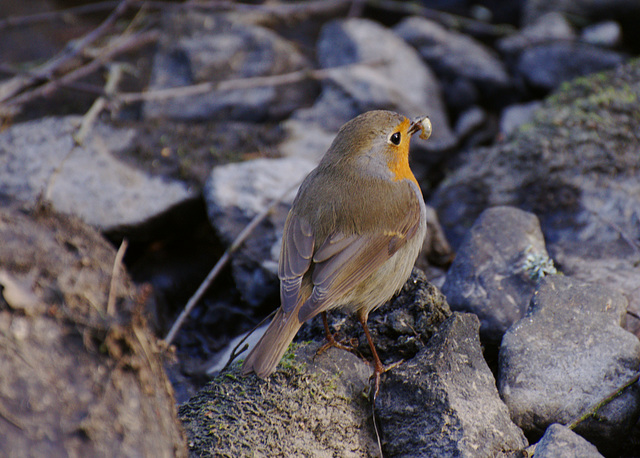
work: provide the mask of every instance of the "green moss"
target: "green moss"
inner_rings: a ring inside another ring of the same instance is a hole
[[[367,401],[356,394],[345,394],[342,371],[319,369],[313,362],[317,345],[305,343],[292,343],[287,350],[276,370],[266,381],[253,375],[245,377],[240,375],[240,364],[233,365],[227,373],[217,376],[193,398],[178,410],[189,436],[191,449],[217,456],[271,456],[275,455],[292,456],[313,456],[304,449],[317,450],[318,443],[339,454],[341,443],[352,441],[360,434],[370,408],[365,405]],[[325,438],[323,424],[336,418],[345,423],[338,438]],[[296,445],[297,435],[301,442]]]

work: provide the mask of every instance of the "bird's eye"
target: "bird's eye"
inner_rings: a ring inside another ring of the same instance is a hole
[[[395,145],[399,145],[401,141],[401,133],[399,132],[394,132],[390,137],[390,141]]]

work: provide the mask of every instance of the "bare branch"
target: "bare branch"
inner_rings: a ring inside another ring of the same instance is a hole
[[[283,85],[296,83],[308,79],[322,80],[330,77],[333,72],[346,68],[359,67],[370,67],[382,64],[382,60],[371,61],[317,70],[307,69],[276,75],[234,79],[216,82],[208,82],[171,88],[153,90],[140,93],[119,93],[113,99],[124,104],[153,100],[161,100],[205,94],[215,90],[225,91],[236,90],[244,90],[258,87]]]
[[[22,27],[39,23],[53,21],[59,19],[64,19],[72,15],[82,15],[103,12],[117,7],[121,0],[111,0],[100,2],[87,4],[60,10],[51,11],[20,16],[9,16],[0,20],[0,30],[12,27]]]
[[[107,104],[107,100],[105,96],[101,96],[96,99],[89,110],[82,119],[81,125],[77,132],[73,137],[76,144],[81,145],[89,132],[95,121]],[[119,64],[111,65],[104,91],[107,96],[113,95],[121,79],[123,71],[123,66]]]
[[[515,28],[507,24],[501,24],[495,25],[486,22],[425,7],[415,2],[404,2],[392,0],[367,0],[368,4],[373,7],[405,14],[421,16],[437,22],[449,28],[463,31],[472,35],[479,36],[501,37],[515,32]]]
[[[122,262],[128,246],[128,242],[127,239],[123,239],[121,244],[116,254],[113,265],[110,285],[109,294],[107,302],[107,316],[114,316],[116,311],[115,309],[116,297],[116,290],[117,280],[121,270],[122,266]]]
[[[78,55],[89,45],[105,34],[114,24],[119,17],[129,8],[132,0],[122,0],[111,14],[95,29],[77,41],[68,43],[66,47],[56,56],[35,70],[27,74],[22,74],[0,84],[0,104],[8,100],[29,86],[40,80],[47,80],[51,79],[54,73]]]
[[[95,59],[89,63],[57,79],[51,81],[30,91],[25,92],[6,102],[4,106],[0,105],[3,109],[19,107],[36,98],[49,95],[60,87],[68,85],[75,81],[96,71],[109,61],[115,56],[139,47],[155,42],[159,37],[159,32],[155,31],[142,33],[116,39],[114,44],[108,49],[104,51]]]

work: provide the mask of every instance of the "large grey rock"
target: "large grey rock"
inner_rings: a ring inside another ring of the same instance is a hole
[[[529,85],[537,89],[548,91],[558,87],[561,83],[577,77],[582,76],[612,68],[623,63],[625,59],[622,55],[614,51],[604,49],[587,44],[577,43],[556,42],[551,44],[535,46],[524,51],[518,61],[516,71]]]
[[[533,298],[526,316],[516,323],[505,333],[500,350],[499,389],[515,423],[531,434],[540,434],[552,423],[568,424],[636,374],[640,361],[640,340],[620,327],[628,303],[624,296],[603,286],[590,285],[568,277],[552,275],[542,280]],[[600,447],[611,450],[619,446],[637,420],[640,413],[640,389],[636,384],[599,410],[594,416],[578,424],[575,430]]]
[[[606,19],[619,19],[624,20],[632,27],[637,24],[637,20],[640,16],[640,4],[635,0],[526,0],[523,6],[523,23],[528,24],[534,21],[542,15],[552,11],[562,12],[573,17],[601,20]]]
[[[584,458],[599,458],[603,456],[599,453],[597,448],[586,440],[563,425],[557,424],[552,424],[547,429],[541,440],[537,443],[534,456],[537,458],[573,458],[577,457]]]
[[[251,304],[257,305],[263,302],[269,295],[277,293],[277,270],[282,232],[286,216],[296,194],[297,187],[308,173],[315,167],[314,163],[302,158],[282,158],[278,159],[259,159],[215,167],[212,171],[203,191],[209,219],[219,235],[226,244],[230,245],[253,218],[274,202],[282,199],[260,226],[255,230],[232,260],[233,275],[237,286],[244,299]]]
[[[579,79],[545,101],[528,126],[515,132],[508,142],[491,147],[473,150],[459,159],[462,164],[440,184],[429,203],[435,207],[448,238],[454,249],[458,248],[473,223],[485,208],[500,205],[510,205],[530,211],[538,215],[549,253],[567,274],[616,289],[628,297],[631,311],[640,312],[640,296],[636,293],[640,281],[640,271],[637,267],[640,257],[636,242],[640,237],[639,213],[640,203],[640,169],[638,161],[640,120],[637,116],[637,101],[640,97],[640,62],[635,61],[608,73]],[[638,320],[628,319],[628,329],[637,330]]]
[[[308,67],[309,63],[295,45],[269,29],[258,25],[242,23],[237,17],[191,11],[168,14],[164,21],[164,32],[153,65],[149,90],[165,89],[189,85],[282,74]],[[146,118],[166,118],[178,120],[195,120],[208,119],[262,121],[266,119],[282,119],[300,106],[311,102],[314,94],[314,83],[304,82],[276,85],[260,85],[240,89],[220,88],[193,95],[146,101],[143,112]]]
[[[550,12],[543,15],[516,32],[497,41],[496,46],[502,53],[510,57],[518,55],[527,48],[556,41],[573,42],[576,37],[576,33],[568,21],[563,14],[555,12]]]
[[[594,45],[612,48],[620,45],[622,41],[622,32],[620,24],[615,21],[605,21],[584,28],[581,34],[581,39],[586,42]]]
[[[139,225],[181,203],[194,197],[194,192],[179,182],[152,176],[116,159],[114,154],[128,148],[135,134],[135,130],[115,128],[100,122],[95,124],[88,138],[79,146],[75,144],[73,137],[82,118],[75,116],[59,118],[45,118],[15,125],[0,133],[0,193],[22,201],[33,203],[42,198],[60,212],[76,215],[89,224],[106,231],[124,227]]]
[[[376,410],[384,431],[383,446],[388,456],[459,456],[463,457],[496,456],[502,451],[523,449],[527,444],[523,432],[511,422],[506,406],[499,398],[495,385],[495,380],[484,359],[478,336],[479,321],[472,314],[455,314],[446,320],[424,348],[413,358],[384,375],[384,387],[380,392],[377,402]]]
[[[512,207],[494,207],[484,211],[473,226],[459,250],[448,272],[442,290],[453,310],[473,312],[479,317],[481,325],[481,334],[490,341],[499,342],[506,330],[524,315],[535,289],[536,281],[547,273],[555,271],[546,251],[544,240],[537,216]]]
[[[455,101],[456,108],[461,109],[467,108],[475,104],[479,100],[467,99],[465,106],[459,102],[457,93],[461,84],[459,80],[466,80],[476,88],[476,93],[488,99],[494,98],[510,86],[510,78],[503,64],[492,50],[467,35],[446,29],[436,22],[421,17],[413,16],[402,21],[393,29],[398,35],[418,50],[420,54],[438,76],[442,83],[447,101]]]
[[[305,154],[319,159],[330,142],[329,135],[335,133],[344,123],[363,112],[375,109],[387,109],[412,117],[425,114],[429,116],[433,126],[433,134],[430,142],[434,148],[436,144],[451,145],[454,141],[436,77],[423,62],[415,50],[391,31],[375,22],[364,19],[348,19],[328,22],[322,27],[317,44],[317,57],[321,69],[332,69],[322,83],[322,91],[316,102],[311,108],[297,111],[293,120],[317,126],[328,134],[323,136],[325,141],[319,143],[313,151],[309,152],[310,145],[299,135],[287,140],[281,148],[288,155]],[[293,134],[305,130],[293,125]]]

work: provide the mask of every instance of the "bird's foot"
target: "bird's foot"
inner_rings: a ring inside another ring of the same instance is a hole
[[[370,378],[370,385],[373,380],[373,386],[370,386],[369,396],[375,404],[376,399],[379,392],[380,384],[380,378],[382,374],[390,370],[395,368],[400,365],[405,361],[402,359],[387,366],[382,365],[381,361],[378,359],[374,361],[374,372]]]
[[[353,339],[350,339],[347,344],[341,342],[337,340],[333,334],[327,333],[326,338],[327,342],[321,347],[317,350],[316,355],[317,356],[323,353],[329,349],[333,347],[337,348],[351,352],[355,352],[356,350],[353,344]]]

